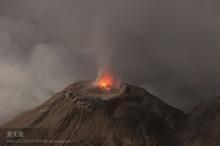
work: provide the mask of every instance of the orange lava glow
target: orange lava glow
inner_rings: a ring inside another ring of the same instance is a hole
[[[100,73],[96,81],[96,84],[101,88],[109,90],[112,88],[114,87],[112,86],[116,86],[117,81],[113,75],[109,70],[104,70],[101,72]]]

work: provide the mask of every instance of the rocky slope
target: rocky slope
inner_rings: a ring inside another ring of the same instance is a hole
[[[201,104],[196,107],[189,116],[186,120],[184,125],[185,126],[180,129],[181,133],[180,135],[182,142],[183,146],[220,146],[220,97],[216,97]]]
[[[37,145],[94,145],[96,146],[101,145],[112,146],[116,145],[121,146],[126,146],[130,145],[137,146],[145,145],[150,146],[179,146],[178,139],[176,132],[185,115],[183,112],[168,105],[156,97],[152,95],[143,89],[138,87],[126,84],[122,85],[119,89],[113,89],[106,91],[97,87],[93,86],[91,81],[80,81],[69,86],[65,89],[52,97],[48,101],[32,110],[22,114],[13,120],[0,127],[3,128],[16,128],[23,132],[24,136],[23,138],[11,137],[6,139],[19,140],[23,143],[25,139],[37,139]],[[0,146],[9,145],[9,143],[5,143],[5,139],[0,139]],[[5,133],[4,131],[2,136],[5,137]]]

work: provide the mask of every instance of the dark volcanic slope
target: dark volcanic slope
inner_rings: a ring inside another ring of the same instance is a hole
[[[182,134],[180,135],[182,140],[183,146],[220,146],[220,97],[215,98],[201,104],[194,109],[187,120],[186,121],[184,128],[182,130]]]
[[[94,87],[90,81],[82,81],[71,85],[59,93],[50,98],[50,99],[40,106],[23,114],[15,119],[2,126],[2,128],[19,128],[24,129],[25,136],[41,139],[56,140],[68,140],[72,142],[69,145],[104,145],[115,146],[113,145],[125,146],[132,145],[139,146],[143,145],[152,146],[177,146],[175,135],[176,129],[181,120],[184,115],[184,113],[168,105],[156,97],[153,96],[143,89],[130,85],[123,85],[118,89],[114,89],[106,92],[96,87]],[[49,145],[48,143],[39,143],[36,145]],[[2,141],[0,145],[4,145]],[[55,145],[53,142],[51,145]],[[68,145],[64,143],[63,145]]]

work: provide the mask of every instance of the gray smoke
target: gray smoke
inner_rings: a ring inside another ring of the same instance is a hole
[[[0,112],[0,122],[4,122],[25,110],[30,109],[46,100],[51,95],[62,89],[70,83],[75,81],[87,79],[95,79],[98,72],[103,66],[111,66],[113,71],[116,72],[122,81],[136,84],[144,87],[152,93],[158,96],[168,103],[183,110],[188,111],[196,104],[205,99],[220,95],[219,91],[220,85],[220,68],[219,64],[220,46],[220,2],[216,0],[207,1],[203,0],[190,1],[174,0],[138,0],[134,1],[128,0],[76,0],[72,1],[68,0],[16,0],[12,1],[4,0],[0,0]]]

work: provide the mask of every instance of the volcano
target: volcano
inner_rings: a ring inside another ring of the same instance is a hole
[[[144,89],[128,84],[121,84],[120,87],[112,89],[107,92],[103,89],[94,85],[92,81],[80,81],[82,82],[73,83],[62,91],[53,96],[43,104],[33,109],[22,114],[13,120],[0,127],[3,128],[12,128],[24,132],[24,137],[18,139],[13,137],[9,140],[18,140],[22,142],[26,139],[38,140],[38,145],[94,145],[96,146],[101,145],[112,146],[116,145],[121,146],[126,146],[130,145],[139,146],[143,145],[152,146],[178,146],[175,134],[177,128],[178,128],[184,114],[183,112],[168,105],[156,97],[152,95]],[[5,141],[1,140],[0,146],[6,145]]]

